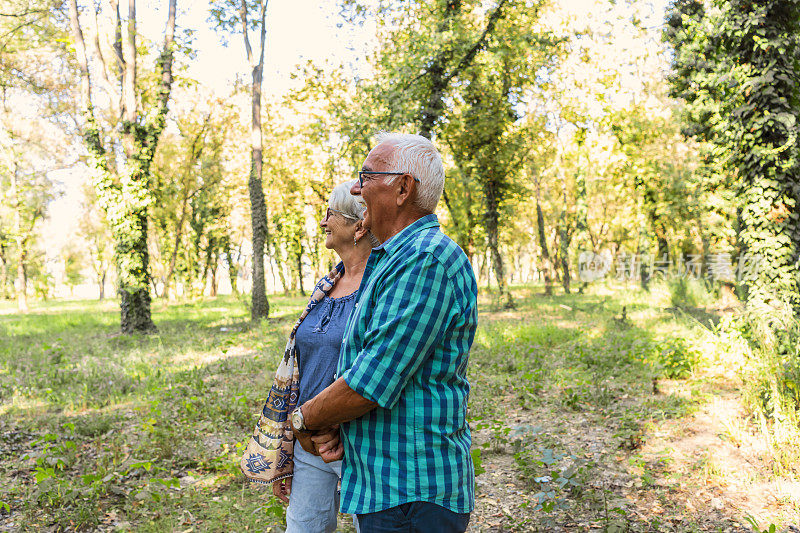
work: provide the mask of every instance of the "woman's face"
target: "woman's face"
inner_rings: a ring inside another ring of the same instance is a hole
[[[325,230],[326,236],[325,244],[326,248],[338,251],[348,244],[352,247],[357,225],[357,220],[345,216],[340,212],[329,208],[320,223],[320,226]]]

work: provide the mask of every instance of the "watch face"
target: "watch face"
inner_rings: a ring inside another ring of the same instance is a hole
[[[299,430],[303,430],[303,420],[301,412],[297,408],[292,414],[292,423],[295,428]]]

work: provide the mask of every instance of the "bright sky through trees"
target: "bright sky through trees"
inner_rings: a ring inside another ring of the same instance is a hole
[[[309,60],[321,65],[326,61],[338,63],[347,62],[358,68],[369,68],[362,56],[371,43],[370,29],[374,35],[374,27],[368,23],[361,27],[337,27],[341,22],[336,1],[331,0],[270,1],[267,16],[267,39],[264,82],[264,95],[269,99],[285,94],[291,88],[302,84],[302,80],[292,80],[297,65]],[[227,94],[237,78],[247,81],[248,71],[240,37],[228,38],[227,46],[223,45],[221,36],[208,21],[208,4],[203,0],[189,0],[178,4],[177,33],[188,28],[195,32],[192,43],[197,53],[184,75],[196,80],[220,96]],[[76,214],[82,200],[81,184],[87,181],[86,169],[80,165],[75,168],[51,172],[50,178],[62,184],[63,195],[52,202],[44,230],[55,251],[71,239],[77,228]],[[144,0],[138,7],[142,22],[138,29],[149,41],[160,42],[166,13],[166,3],[155,0]]]
[[[366,56],[375,45],[375,23],[369,19],[361,26],[345,23],[339,13],[339,3],[334,0],[295,0],[291,2],[272,0],[268,4],[264,91],[266,100],[273,100],[302,85],[304,80],[292,77],[298,66],[310,61],[318,66],[346,64],[353,73],[366,78],[372,75]],[[222,37],[209,22],[208,4],[203,0],[178,1],[177,34],[187,29],[193,32],[190,43],[197,55],[186,64],[184,57],[177,57],[177,67],[186,66],[186,72],[176,74],[193,79],[218,96],[228,95],[237,78],[249,84],[249,74],[239,35]],[[613,50],[607,70],[619,72],[622,91],[613,93],[611,97],[621,101],[628,99],[627,91],[638,92],[642,72],[620,72],[612,59],[645,48],[654,59],[648,63],[649,68],[656,69],[664,65],[654,57],[661,51],[660,33],[666,4],[663,0],[636,3],[641,28],[648,29],[646,40],[628,30],[605,36],[608,50]],[[73,238],[77,228],[77,214],[83,197],[81,186],[87,179],[86,169],[79,164],[76,168],[51,172],[50,177],[61,184],[62,195],[53,201],[43,230],[54,253]],[[596,0],[559,0],[547,23],[553,27],[586,28],[599,32],[607,20],[606,5]],[[149,42],[161,42],[167,2],[155,0],[140,0],[137,7],[141,20],[138,29]],[[571,74],[571,79],[598,80],[605,72],[585,71],[579,75]],[[575,57],[575,68],[584,68]],[[564,68],[570,68],[571,59],[567,58]],[[180,104],[176,101],[172,104],[174,109]]]

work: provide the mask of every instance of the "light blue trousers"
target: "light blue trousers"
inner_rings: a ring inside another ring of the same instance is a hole
[[[287,533],[330,533],[336,530],[339,505],[338,485],[341,475],[341,461],[326,463],[319,457],[307,452],[296,442],[294,448],[294,462],[293,477],[289,505],[286,513]]]

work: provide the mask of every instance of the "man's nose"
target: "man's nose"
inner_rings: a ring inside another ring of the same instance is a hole
[[[361,190],[360,183],[356,181],[350,190],[351,195],[358,196],[361,194]]]

